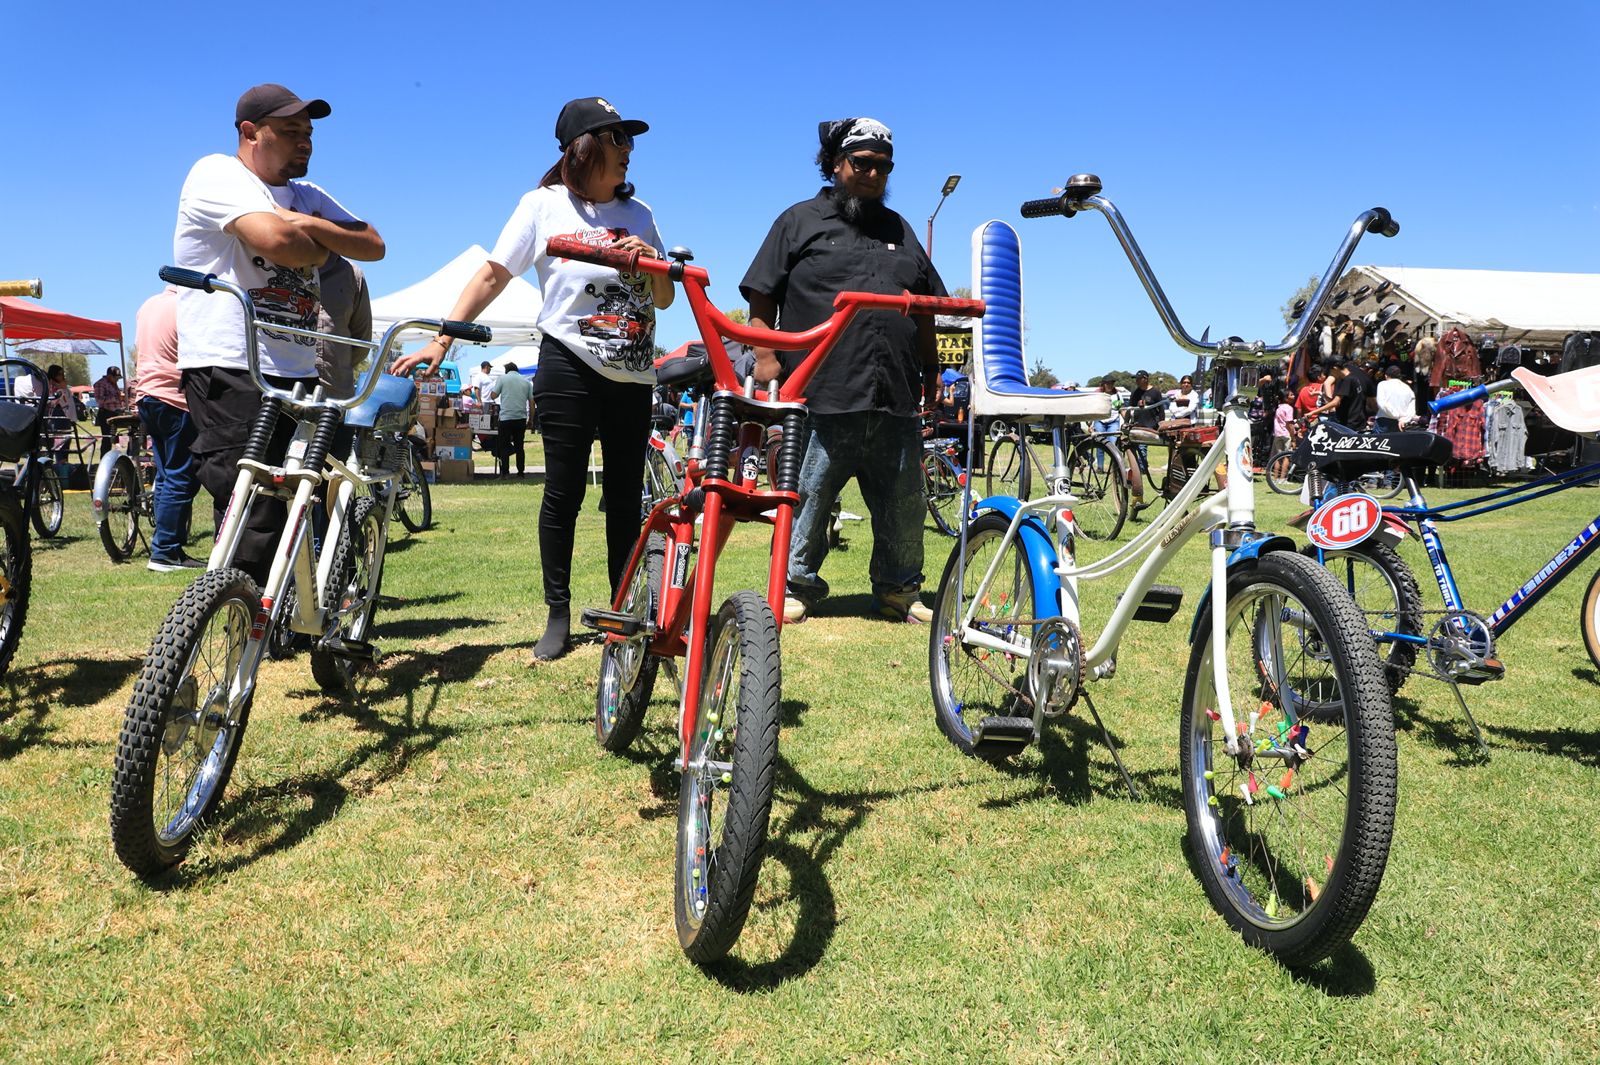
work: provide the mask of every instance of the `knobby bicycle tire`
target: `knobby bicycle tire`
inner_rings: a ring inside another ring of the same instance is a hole
[[[224,696],[261,604],[259,591],[250,576],[232,568],[202,573],[169,612],[151,645],[136,682],[117,744],[111,791],[110,828],[116,855],[135,874],[149,879],[183,860],[197,831],[210,822],[234,769],[252,700],[247,698],[232,721],[214,709],[216,697]],[[221,639],[207,639],[211,624],[222,616]],[[171,765],[178,764],[179,787],[173,790]]]
[[[363,643],[368,641],[382,580],[381,566],[375,582],[371,580],[370,568],[385,535],[382,511],[370,497],[351,500],[349,518],[342,529],[326,591],[328,616],[325,634],[335,633],[340,639]],[[312,648],[310,658],[313,677],[323,692],[330,694],[353,694],[357,675],[364,666],[347,656],[328,650],[320,642]]]
[[[31,541],[21,503],[11,494],[0,494],[0,574],[0,677],[6,673],[18,647],[27,616],[31,586]]]
[[[1394,727],[1385,677],[1363,617],[1329,572],[1297,553],[1273,552],[1228,574],[1228,670],[1237,719],[1254,725],[1253,739],[1239,755],[1228,755],[1215,713],[1212,610],[1203,609],[1191,652],[1181,714],[1180,765],[1189,843],[1200,880],[1212,905],[1245,940],[1291,966],[1309,966],[1353,937],[1378,894],[1392,837],[1397,787]]]
[[[1322,552],[1322,561],[1366,617],[1369,630],[1417,636],[1422,634],[1422,598],[1419,585],[1410,568],[1393,548],[1370,540],[1348,550]],[[1386,681],[1391,694],[1397,693],[1404,685],[1416,660],[1419,645],[1403,640],[1379,642],[1378,652],[1385,664]],[[1315,561],[1319,549],[1309,545],[1302,552]]]

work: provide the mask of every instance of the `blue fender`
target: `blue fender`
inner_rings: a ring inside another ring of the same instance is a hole
[[[1227,562],[1227,568],[1230,573],[1237,568],[1253,565],[1262,554],[1277,551],[1298,552],[1298,546],[1292,538],[1283,535],[1265,532],[1255,532],[1238,548],[1231,553]],[[1198,603],[1188,639],[1192,645],[1197,637],[1199,621],[1210,608],[1211,587],[1209,583]]]
[[[1055,572],[1057,560],[1054,538],[1038,513],[1025,516],[1018,528],[1018,539],[1029,565],[1035,597],[1034,609],[1036,618],[1055,617],[1061,612],[1058,595],[1059,581]],[[1010,522],[1021,507],[1021,501],[1009,496],[993,496],[977,501],[973,506],[973,517],[986,512],[999,513]]]

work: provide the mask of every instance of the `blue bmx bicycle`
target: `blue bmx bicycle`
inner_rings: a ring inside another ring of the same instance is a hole
[[[1448,683],[1485,756],[1489,749],[1460,689],[1501,678],[1506,670],[1497,653],[1497,641],[1554,587],[1573,573],[1600,544],[1600,515],[1590,521],[1488,615],[1470,610],[1459,590],[1438,526],[1532,501],[1580,485],[1600,481],[1600,463],[1595,463],[1436,507],[1427,503],[1414,475],[1417,467],[1445,462],[1452,456],[1449,441],[1429,432],[1359,433],[1321,422],[1301,444],[1301,458],[1325,478],[1313,510],[1302,516],[1311,544],[1306,550],[1333,571],[1366,615],[1386,667],[1390,690],[1397,693],[1413,672]],[[1467,405],[1497,391],[1521,386],[1559,428],[1586,435],[1600,432],[1600,400],[1590,400],[1600,382],[1596,367],[1547,377],[1519,368],[1511,379],[1480,385],[1431,402],[1435,413]],[[1350,484],[1359,476],[1377,469],[1399,469],[1408,496],[1406,505],[1381,507]],[[1408,536],[1417,536],[1425,550],[1441,596],[1442,609],[1424,609],[1419,582],[1395,548]],[[1580,614],[1580,626],[1590,658],[1600,668],[1600,573],[1592,575]]]

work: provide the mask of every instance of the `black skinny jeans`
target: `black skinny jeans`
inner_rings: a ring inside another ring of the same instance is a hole
[[[646,444],[650,432],[651,388],[648,384],[617,382],[605,377],[573,355],[558,341],[546,337],[541,344],[539,366],[533,382],[534,414],[544,443],[546,468],[544,497],[539,516],[539,538],[545,600],[552,609],[571,605],[570,579],[576,522],[585,496],[588,460],[594,439],[601,443],[609,578],[613,597],[640,530],[640,511]]]

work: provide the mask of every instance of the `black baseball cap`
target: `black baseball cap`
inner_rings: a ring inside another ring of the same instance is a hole
[[[1144,377],[1149,377],[1150,375],[1148,371],[1143,369],[1136,371],[1135,378]]]
[[[649,126],[643,121],[622,119],[613,105],[603,98],[587,97],[569,101],[562,109],[556,122],[555,133],[559,146],[563,151],[578,137],[594,130],[610,126],[619,126],[630,136],[636,136],[649,130]]]
[[[267,117],[284,117],[306,112],[309,118],[315,120],[324,118],[331,114],[331,107],[326,101],[319,99],[304,101],[284,85],[273,83],[265,83],[251,88],[240,97],[236,106],[236,129],[246,122],[259,123]]]

